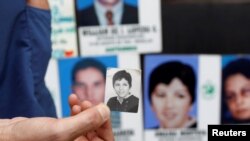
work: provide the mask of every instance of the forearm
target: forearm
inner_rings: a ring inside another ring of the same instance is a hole
[[[10,136],[11,138],[10,132],[8,131],[10,128],[10,120],[8,119],[2,119],[4,120],[0,120],[0,141],[10,141]]]
[[[48,0],[26,0],[27,4],[34,7],[42,9],[49,10],[49,4]]]
[[[0,141],[10,141],[15,140],[15,133],[16,132],[12,131],[14,126],[18,123],[27,119],[28,118],[19,117],[18,118],[8,119],[0,119]]]

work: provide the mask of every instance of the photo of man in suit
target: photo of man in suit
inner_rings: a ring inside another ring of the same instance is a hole
[[[78,8],[76,13],[77,17],[77,25],[78,27],[85,26],[108,26],[124,24],[137,24],[138,22],[138,8],[129,4],[128,4],[122,0],[93,0],[93,4],[88,7],[84,9],[80,9]],[[78,0],[79,3],[80,0]],[[76,4],[78,4],[77,1]]]

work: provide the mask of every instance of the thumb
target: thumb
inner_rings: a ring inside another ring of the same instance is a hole
[[[96,106],[95,106],[84,111],[74,116],[68,118],[62,119],[57,123],[60,125],[58,125],[63,133],[64,133],[63,136],[68,136],[69,140],[75,139],[76,138],[87,133],[88,132],[93,131],[102,126],[110,117],[110,112],[109,108],[105,105],[104,104],[100,104]]]

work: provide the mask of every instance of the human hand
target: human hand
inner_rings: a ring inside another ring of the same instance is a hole
[[[68,118],[60,119],[42,117],[40,118],[22,118],[6,119],[0,120],[0,140],[9,141],[35,141],[33,140],[40,141],[71,141],[77,139],[77,141],[113,141],[112,130],[110,124],[110,112],[107,106],[103,104],[99,104],[99,105],[86,109],[80,113],[74,116]],[[98,138],[95,136],[93,131],[96,131]]]
[[[49,8],[49,4],[48,0],[26,0],[26,3],[31,6],[34,7],[47,10],[51,8]]]
[[[114,138],[112,130],[111,120],[109,118],[108,121],[103,125],[104,126],[99,128],[94,131],[91,131],[86,134],[83,135],[75,140],[76,141],[114,141]],[[93,107],[92,103],[88,102],[90,101],[86,101],[80,102],[80,101],[75,94],[71,94],[69,97],[69,103],[71,111],[71,116],[73,116],[78,114],[83,111],[84,111],[89,108]],[[108,140],[105,140],[106,139]]]

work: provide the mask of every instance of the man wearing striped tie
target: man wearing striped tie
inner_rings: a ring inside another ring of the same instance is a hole
[[[90,6],[84,9],[77,9],[77,21],[78,27],[81,26],[97,26],[99,25],[104,26],[108,26],[124,24],[137,24],[138,22],[138,11],[137,7],[128,4],[122,0],[93,0],[93,5]],[[80,3],[75,3],[77,4],[81,3],[79,2],[81,1],[77,1]]]

